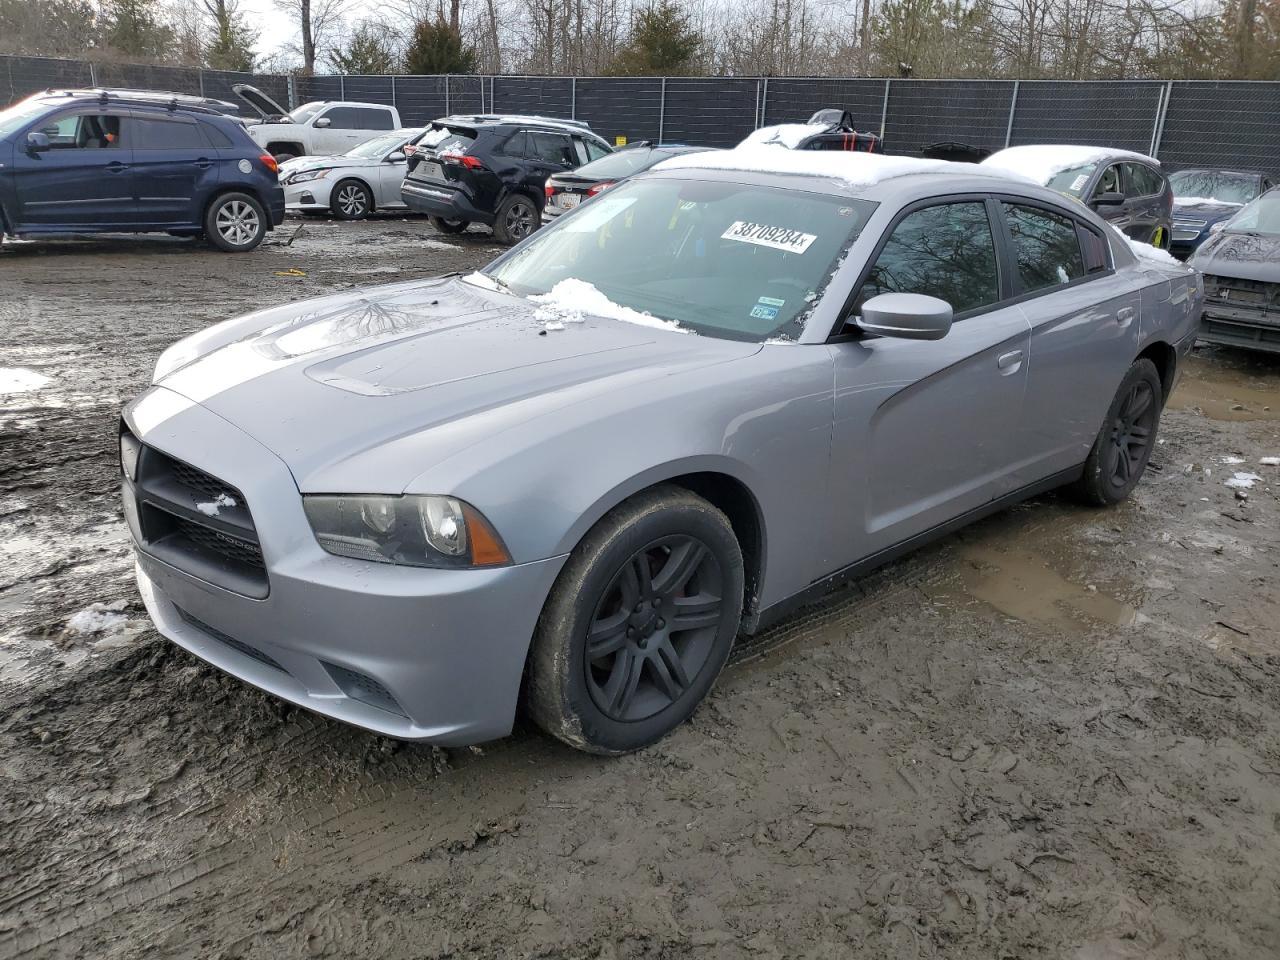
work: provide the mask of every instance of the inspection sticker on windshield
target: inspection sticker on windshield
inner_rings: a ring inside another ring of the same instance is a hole
[[[1073,181],[1069,189],[1073,191],[1079,191],[1084,187],[1088,180],[1088,175],[1083,175],[1083,174],[1076,177]]]
[[[817,236],[792,229],[745,221],[734,221],[720,238],[755,244],[789,252],[804,253]]]

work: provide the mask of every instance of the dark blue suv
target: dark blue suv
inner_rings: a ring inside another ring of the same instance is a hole
[[[204,235],[217,248],[232,252],[252,250],[284,216],[284,195],[277,179],[276,161],[253,142],[240,123],[199,98],[137,91],[68,90],[39,93],[0,112],[0,233],[29,236],[89,232],[165,232],[182,236]]]

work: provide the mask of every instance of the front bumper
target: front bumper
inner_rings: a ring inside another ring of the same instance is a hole
[[[286,209],[290,211],[317,210],[328,210],[330,206],[331,183],[326,177],[297,184],[286,184],[283,188]]]
[[[161,388],[154,388],[126,409],[126,423],[141,442],[236,486],[252,513],[270,588],[259,600],[188,572],[153,554],[134,529],[138,584],[145,605],[161,635],[230,674],[297,705],[384,735],[451,746],[475,743],[506,735],[512,727],[526,655],[540,609],[565,558],[560,557],[507,567],[477,570],[432,570],[384,565],[332,556],[319,547],[303,512],[301,497],[285,464],[246,434],[206,409]]]
[[[460,220],[492,226],[494,219],[494,212],[477,209],[461,191],[447,187],[416,181],[406,178],[401,185],[401,198],[410,210],[452,220]]]

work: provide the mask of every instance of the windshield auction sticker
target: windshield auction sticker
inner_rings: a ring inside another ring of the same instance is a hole
[[[804,253],[817,236],[792,229],[745,221],[734,221],[720,238],[759,245],[788,252]]]

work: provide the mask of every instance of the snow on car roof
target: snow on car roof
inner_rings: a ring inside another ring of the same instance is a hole
[[[814,176],[837,180],[858,188],[865,188],[890,179],[924,173],[937,173],[1025,180],[1029,178],[994,168],[985,169],[975,164],[849,151],[815,151],[786,149],[777,144],[751,143],[733,149],[681,155],[656,164],[654,170],[700,169]]]
[[[762,127],[755,130],[742,140],[739,147],[755,144],[763,145],[774,144],[795,150],[806,138],[827,132],[830,128],[831,124],[808,124],[792,123]]]
[[[995,153],[981,161],[980,166],[1021,174],[1041,184],[1045,184],[1057,174],[1065,170],[1120,157],[1140,160],[1159,166],[1159,162],[1146,155],[1124,149],[1074,145],[1023,145],[1004,149]]]

